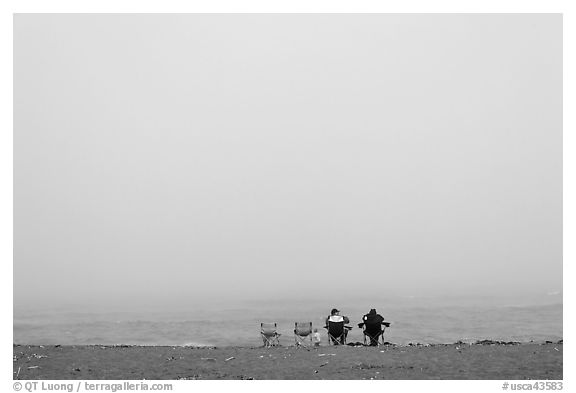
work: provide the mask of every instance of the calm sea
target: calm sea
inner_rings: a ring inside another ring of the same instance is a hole
[[[563,339],[562,296],[545,296],[541,298],[515,300],[505,299],[489,299],[401,298],[373,300],[359,299],[347,299],[336,304],[306,299],[297,301],[286,300],[244,302],[233,306],[223,303],[200,307],[196,306],[147,310],[108,309],[74,310],[59,308],[46,309],[14,308],[13,342],[19,344],[62,344],[66,345],[99,344],[226,346],[257,346],[262,344],[259,332],[261,322],[278,322],[282,345],[290,345],[294,343],[292,330],[296,321],[311,321],[325,337],[323,322],[332,307],[338,307],[349,317],[354,328],[349,335],[349,341],[362,341],[362,331],[356,326],[364,314],[374,307],[393,325],[386,330],[385,339],[396,344],[419,343],[452,343],[459,340],[469,342],[486,339],[526,342]]]

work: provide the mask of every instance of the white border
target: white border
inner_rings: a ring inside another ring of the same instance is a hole
[[[1,368],[7,388],[12,390],[12,366],[9,361],[12,350],[13,238],[13,143],[12,48],[12,13],[56,13],[60,12],[103,13],[203,13],[207,12],[228,13],[257,13],[272,12],[317,13],[321,12],[342,13],[405,13],[563,13],[564,29],[564,184],[563,192],[564,208],[564,338],[568,338],[564,350],[564,382],[566,391],[574,371],[572,354],[573,350],[569,337],[574,325],[570,308],[573,291],[568,283],[573,274],[574,249],[573,242],[576,237],[574,227],[574,201],[576,197],[574,190],[574,109],[574,76],[568,71],[576,69],[574,54],[576,49],[574,24],[576,20],[573,3],[569,1],[510,1],[498,0],[476,1],[399,1],[391,4],[378,1],[346,1],[342,0],[322,1],[300,0],[277,2],[259,0],[241,1],[213,1],[201,3],[196,1],[124,1],[112,0],[90,1],[11,1],[0,2],[0,28],[1,34],[0,48],[2,54],[0,88],[1,101],[0,168],[0,177],[2,188],[0,195],[0,259],[2,263],[1,293],[2,313],[5,318],[2,327],[2,358]],[[350,390],[359,388],[362,382],[349,382],[325,381],[321,385],[314,382],[282,382],[264,381],[252,383],[216,382],[189,383],[174,380],[175,391],[204,390],[215,387],[239,389],[243,391],[257,391],[302,388]],[[378,386],[393,391],[400,391],[412,388],[448,392],[472,391],[470,392],[500,391],[501,382],[497,381],[386,381]]]

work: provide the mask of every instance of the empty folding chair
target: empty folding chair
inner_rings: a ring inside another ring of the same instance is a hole
[[[280,345],[279,341],[279,337],[282,335],[277,332],[277,323],[261,323],[261,334],[263,341],[265,347],[268,347]]]
[[[295,343],[296,347],[302,346],[304,347],[308,347],[312,346],[312,322],[296,322],[294,331]]]

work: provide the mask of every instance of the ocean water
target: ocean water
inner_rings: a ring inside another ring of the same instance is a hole
[[[72,345],[95,344],[224,346],[258,346],[262,344],[259,332],[261,322],[278,322],[281,345],[292,345],[294,323],[311,321],[320,331],[325,342],[324,320],[332,307],[337,307],[350,318],[353,328],[348,337],[348,342],[363,341],[362,331],[357,326],[364,314],[374,307],[392,324],[385,332],[385,340],[401,345],[411,343],[452,343],[459,340],[470,342],[486,339],[527,342],[532,341],[558,340],[563,338],[562,311],[562,298],[544,297],[539,299],[485,299],[402,298],[370,300],[364,299],[350,299],[334,304],[316,300],[291,300],[257,301],[199,306],[187,306],[144,309],[71,309],[54,307],[49,309],[15,308],[13,324],[14,344],[55,344]]]

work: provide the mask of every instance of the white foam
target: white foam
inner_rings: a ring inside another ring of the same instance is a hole
[[[212,347],[215,345],[210,344],[195,342],[188,342],[186,343],[181,345],[181,346],[188,347]]]

